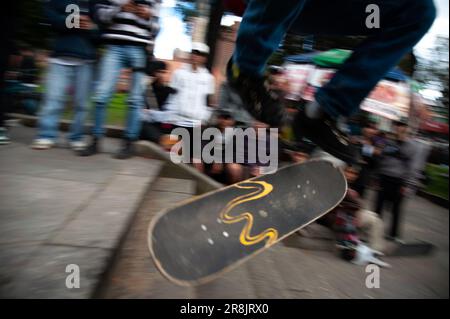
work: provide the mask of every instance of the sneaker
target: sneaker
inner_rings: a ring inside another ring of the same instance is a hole
[[[99,152],[99,148],[98,143],[99,142],[98,138],[94,137],[90,143],[86,148],[86,146],[81,150],[77,151],[78,155],[81,156],[85,157],[86,156],[91,156],[96,154]]]
[[[41,150],[46,150],[52,148],[55,144],[55,142],[53,140],[44,138],[39,138],[34,140],[31,146],[32,149]]]
[[[0,145],[5,145],[10,143],[10,140],[7,135],[7,131],[6,128],[2,127],[0,127]]]
[[[126,159],[131,158],[134,154],[134,150],[133,143],[131,140],[125,139],[123,142],[123,144],[119,151],[114,155],[114,158],[119,159]]]
[[[79,151],[84,150],[87,146],[87,144],[83,141],[79,140],[81,141],[70,141],[70,148],[75,151]]]
[[[267,124],[272,127],[279,127],[283,125],[286,116],[278,93],[272,90],[269,90],[266,78],[262,77],[252,76],[245,74],[239,70],[238,66],[230,60],[227,66],[227,79],[230,86],[240,97],[246,110],[257,120]]]
[[[304,110],[300,110],[293,124],[293,128],[297,139],[306,138],[325,151],[347,163],[351,164],[355,164],[359,162],[359,154],[354,145],[352,145],[348,137],[337,128],[336,122],[326,115],[318,119],[312,119],[307,117]]]

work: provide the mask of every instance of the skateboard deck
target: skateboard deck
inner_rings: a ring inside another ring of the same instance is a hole
[[[180,285],[189,286],[201,284],[213,279],[236,266],[322,216],[338,205],[346,194],[347,184],[343,173],[330,162],[317,160],[288,166],[280,169],[275,173],[257,177],[194,198],[166,211],[159,213],[150,223],[148,233],[148,241],[150,252],[159,271],[170,280]]]

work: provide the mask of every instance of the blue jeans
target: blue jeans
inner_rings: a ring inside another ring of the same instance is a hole
[[[106,108],[115,90],[117,82],[119,78],[121,69],[126,68],[133,68],[132,77],[131,89],[128,96],[128,111],[125,132],[125,138],[132,140],[138,139],[141,125],[140,116],[140,111],[144,106],[144,93],[145,87],[143,81],[145,77],[144,69],[146,62],[146,56],[144,47],[125,45],[107,45],[105,54],[102,59],[100,67],[100,71],[94,100],[96,104],[95,109],[95,122],[93,130],[93,135],[99,138],[103,136],[104,132],[104,124],[106,113]]]
[[[250,0],[239,29],[234,56],[234,61],[242,71],[254,75],[262,74],[267,60],[278,47],[287,31],[300,34],[327,35],[366,35],[366,39],[356,47],[353,53],[331,80],[317,92],[315,98],[328,114],[335,118],[340,115],[349,116],[358,110],[360,104],[385,74],[396,65],[403,56],[410,51],[429,29],[436,16],[436,10],[432,0],[282,0]],[[377,4],[380,9],[380,29],[366,28],[366,20],[370,13],[366,13],[366,7],[370,4]]]
[[[69,140],[74,141],[78,141],[82,139],[84,131],[84,123],[89,103],[91,85],[93,73],[93,67],[92,63],[85,63],[81,65],[74,66],[70,66],[53,63],[50,63],[46,80],[46,90],[43,103],[39,115],[39,125],[37,137],[55,140],[58,135],[58,129],[60,113],[64,106],[66,99],[66,91],[72,85],[74,88],[74,118],[70,130]]]

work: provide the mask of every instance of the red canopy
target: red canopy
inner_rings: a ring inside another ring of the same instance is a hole
[[[449,133],[449,128],[448,124],[429,120],[422,122],[420,128],[421,130],[426,131],[438,133],[447,134]]]

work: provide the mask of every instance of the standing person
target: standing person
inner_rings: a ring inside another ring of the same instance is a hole
[[[23,0],[16,0],[14,1],[7,1],[3,3],[2,10],[0,10],[0,35],[2,40],[2,44],[0,47],[0,145],[5,145],[10,143],[10,138],[8,137],[5,122],[6,118],[5,114],[6,110],[5,99],[5,75],[10,57],[10,55],[14,53],[15,49],[14,41],[14,37],[18,28],[19,12]]]
[[[95,107],[94,126],[92,132],[93,138],[89,146],[84,151],[80,152],[80,156],[90,156],[99,152],[99,140],[104,136],[104,124],[106,113],[106,109],[113,94],[122,68],[132,68],[131,87],[128,98],[128,112],[122,146],[115,157],[119,159],[125,159],[133,156],[133,142],[139,138],[141,124],[140,119],[140,110],[145,106],[144,95],[145,87],[146,47],[153,46],[154,40],[159,29],[158,22],[158,11],[161,0],[105,0],[96,5],[95,16],[102,25],[104,30],[102,37],[106,44],[106,50],[101,62],[97,89],[94,97]]]
[[[58,134],[59,118],[65,102],[65,93],[72,84],[75,88],[74,99],[74,118],[69,138],[71,147],[78,151],[86,146],[83,140],[83,126],[89,102],[94,63],[96,56],[95,39],[96,27],[92,20],[92,9],[88,12],[82,12],[79,23],[79,28],[75,27],[71,28],[66,25],[67,13],[66,8],[73,4],[80,6],[87,3],[86,9],[92,8],[93,1],[51,0],[45,6],[45,12],[49,22],[56,34],[53,50],[49,63],[46,84],[46,91],[40,111],[37,136],[31,146],[34,149],[48,149],[54,146]]]
[[[315,95],[315,100],[307,104],[304,110],[299,112],[294,124],[297,137],[304,136],[326,151],[345,161],[352,162],[356,159],[355,151],[346,135],[337,128],[337,117],[349,117],[358,110],[361,102],[372,90],[380,79],[406,54],[415,46],[432,25],[436,15],[436,10],[432,0],[365,0],[343,1],[319,0],[249,0],[238,33],[235,50],[227,68],[228,82],[244,101],[244,106],[255,118],[272,126],[281,126],[285,117],[279,96],[268,89],[264,75],[264,69],[268,59],[279,46],[287,31],[304,34],[353,35],[366,35],[366,39],[355,48],[352,54],[339,69],[330,81],[318,90]]]
[[[174,93],[170,95],[165,107],[164,116],[167,122],[177,127],[182,127],[188,129],[190,133],[192,147],[192,131],[194,127],[204,124],[208,121],[211,115],[211,97],[215,91],[215,80],[212,74],[206,69],[205,65],[209,52],[209,47],[202,43],[193,43],[190,59],[191,64],[178,69],[173,73],[170,85]]]
[[[361,170],[357,179],[354,184],[354,188],[359,194],[363,199],[365,195],[366,189],[370,184],[372,172],[375,168],[376,160],[380,153],[380,149],[375,142],[375,138],[377,131],[370,127],[365,127],[362,131],[362,137],[360,142],[361,146],[361,156],[363,161]]]
[[[395,123],[394,128],[395,136],[393,140],[388,140],[381,154],[378,165],[379,179],[379,189],[376,201],[376,211],[381,218],[384,204],[387,200],[392,203],[392,211],[393,219],[391,229],[389,235],[391,239],[397,240],[399,236],[399,227],[401,211],[401,205],[408,188],[413,185],[412,159],[414,155],[415,149],[414,142],[408,136],[408,126],[403,123]]]

